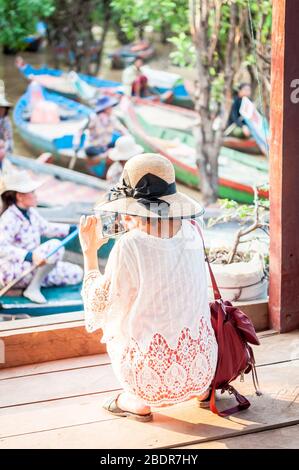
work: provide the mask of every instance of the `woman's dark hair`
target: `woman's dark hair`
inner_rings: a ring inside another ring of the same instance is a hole
[[[11,205],[16,204],[16,191],[6,191],[1,195],[2,203],[1,216]]]
[[[7,116],[9,112],[9,108],[7,107],[1,107],[0,105],[0,109],[4,109],[5,113],[4,111],[4,116],[2,117],[6,117]]]
[[[238,91],[240,91],[244,88],[247,87],[251,87],[251,84],[247,82],[245,82],[241,83],[238,87]]]

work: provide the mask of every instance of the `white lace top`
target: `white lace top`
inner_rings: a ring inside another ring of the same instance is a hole
[[[217,359],[217,345],[211,324],[208,300],[208,291],[202,243],[199,235],[189,221],[183,221],[181,230],[172,238],[163,239],[149,235],[137,229],[132,230],[117,241],[111,252],[104,275],[97,271],[91,271],[85,274],[82,292],[85,310],[86,328],[90,332],[102,327],[104,334],[102,341],[107,343],[107,348],[115,371],[123,387],[141,397],[149,404],[166,404],[175,403],[203,393],[207,390],[214,375]]]

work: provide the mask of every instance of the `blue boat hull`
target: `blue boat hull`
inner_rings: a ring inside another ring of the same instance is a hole
[[[3,296],[0,300],[0,314],[13,315],[26,314],[32,316],[39,316],[62,313],[74,312],[83,310],[83,304],[80,292],[81,292],[81,284],[63,287],[51,287],[42,289],[42,292],[45,296],[47,300],[47,304],[36,304],[21,296]]]
[[[33,67],[29,64],[25,64],[27,65],[22,69],[20,71],[26,79],[29,79],[30,75],[36,75],[34,76],[45,75],[49,75],[54,77],[58,77],[63,76],[64,72],[58,69],[54,69],[46,66],[43,66],[37,69]],[[79,77],[84,81],[90,85],[99,88],[118,88],[121,84],[121,83],[109,80],[106,80],[88,75],[79,73]],[[77,99],[78,95],[75,93],[65,93],[64,96],[71,99]],[[48,91],[53,92],[50,88]]]
[[[194,108],[194,104],[183,83],[181,83],[171,89],[167,88],[156,88],[156,91],[161,95],[168,91],[173,91],[173,99],[172,104],[179,106],[190,108]],[[63,75],[63,71],[56,69],[50,68],[46,66],[37,69],[26,63],[26,66],[21,72],[28,80],[30,75],[48,75],[52,76],[59,77]],[[99,88],[111,88],[111,89],[120,87],[122,84],[118,82],[107,80],[102,79],[88,75],[79,73],[79,77],[84,81],[90,85]],[[77,99],[78,95],[69,93],[64,95],[71,99]]]
[[[13,114],[13,120],[21,137],[30,147],[32,149],[37,152],[50,152],[60,160],[62,152],[58,150],[53,139],[49,138],[48,139],[35,133],[30,132],[28,122],[24,119],[23,115],[29,104],[29,94],[28,91],[17,101]],[[76,120],[88,118],[92,112],[90,108],[80,103],[76,102],[56,93],[44,90],[44,95],[46,99],[53,102],[69,111],[74,111]],[[72,149],[71,145],[68,149]]]

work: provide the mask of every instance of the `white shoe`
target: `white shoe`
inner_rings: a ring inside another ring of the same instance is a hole
[[[42,304],[47,303],[47,301],[43,294],[37,289],[32,289],[28,288],[23,292],[23,296],[35,303]]]

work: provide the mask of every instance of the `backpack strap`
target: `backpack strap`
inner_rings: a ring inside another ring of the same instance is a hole
[[[261,390],[260,392],[260,387],[256,369],[256,366],[253,352],[252,348],[248,343],[247,346],[249,353],[251,361],[251,366],[253,383],[255,388],[256,394],[257,396],[261,396],[262,394]]]
[[[231,415],[246,409],[250,407],[250,403],[245,396],[241,395],[234,387],[228,384],[223,390],[229,391],[229,394],[233,394],[238,404],[237,406],[228,409],[223,411],[219,411],[216,405],[216,386],[213,380],[210,401],[210,410],[215,414],[222,417],[227,417]],[[211,280],[213,289],[214,295],[215,300],[222,300],[221,294],[219,290],[218,286],[207,256],[205,246],[204,239],[198,223],[192,218],[191,223],[195,228],[201,237],[205,254],[205,258],[208,265]],[[255,370],[254,359],[252,352],[251,353],[253,377],[255,380],[254,374]],[[218,314],[218,320],[221,318]],[[257,390],[256,383],[255,385]],[[257,381],[257,375],[256,378]]]
[[[207,263],[209,271],[212,284],[212,286],[214,294],[214,299],[217,300],[221,300],[221,294],[219,289],[213,272],[207,255],[206,254],[206,250],[204,240],[199,224],[193,219],[191,219],[191,223],[195,228],[199,234],[202,240],[205,255],[205,259]]]
[[[213,385],[210,402],[210,410],[215,414],[216,414],[221,417],[227,417],[244,410],[249,408],[251,404],[250,403],[247,399],[247,398],[240,394],[235,388],[230,385],[225,389],[230,393],[228,394],[233,394],[238,403],[238,405],[236,406],[223,411],[219,411],[216,405],[216,390],[215,385]]]

